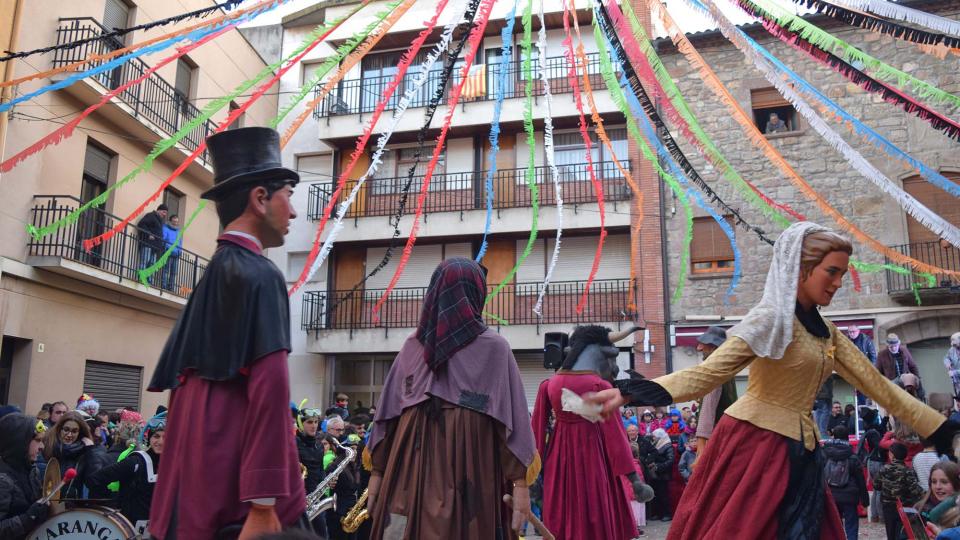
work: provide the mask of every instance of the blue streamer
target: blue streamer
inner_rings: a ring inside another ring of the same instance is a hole
[[[221,22],[215,25],[198,29],[186,34],[162,41],[115,58],[105,63],[80,73],[75,74],[53,84],[42,87],[34,91],[4,103],[0,104],[0,113],[7,111],[16,105],[52,91],[65,88],[83,79],[113,70],[127,62],[145,55],[161,51],[170,47],[181,41],[197,41],[207,35],[217,31],[228,25],[240,24],[257,16],[273,9],[279,5],[279,1],[258,10],[252,11],[232,20]]]
[[[496,159],[499,150],[500,118],[505,95],[505,87],[507,83],[507,72],[511,55],[513,30],[515,25],[515,17],[518,0],[515,1],[510,11],[505,17],[506,25],[501,31],[502,46],[500,64],[497,77],[497,87],[492,124],[489,136],[491,147],[488,169],[485,179],[486,197],[486,212],[485,227],[481,244],[475,259],[478,263],[483,259],[488,247],[488,236],[491,228],[494,197],[494,187],[493,178],[497,170]]]
[[[773,64],[775,68],[788,76],[791,84],[796,85],[832,110],[837,115],[853,125],[856,133],[861,136],[866,136],[875,146],[888,154],[901,160],[919,171],[921,175],[931,183],[955,196],[960,198],[960,186],[905,152],[871,128],[864,124],[785,65],[767,50],[751,38],[737,26],[731,25],[742,39]],[[687,0],[696,8],[703,11],[707,17],[712,20],[713,16],[705,5],[698,0]]]
[[[686,189],[688,195],[715,220],[728,238],[734,254],[734,268],[731,282],[726,293],[725,302],[727,302],[739,283],[742,274],[741,259],[741,254],[735,240],[735,234],[733,229],[724,217],[705,201],[699,191],[695,190],[689,181],[685,173],[679,166],[659,138],[653,125],[646,115],[642,106],[633,92],[625,76],[622,61],[606,35],[604,35],[608,50],[615,65],[619,67],[620,74],[619,79],[621,87],[625,89],[624,93],[635,118],[639,120],[639,124],[646,138],[654,144],[657,153],[666,163],[671,173]]]

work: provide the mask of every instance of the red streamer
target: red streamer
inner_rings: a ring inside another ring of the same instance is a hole
[[[382,98],[378,103],[368,124],[357,141],[356,146],[350,157],[350,162],[344,169],[337,181],[336,187],[322,213],[321,219],[316,231],[314,241],[304,266],[297,280],[288,292],[291,296],[305,283],[314,262],[319,255],[321,248],[321,235],[332,211],[336,204],[359,158],[363,153],[373,132],[374,128],[396,90],[403,79],[414,58],[432,32],[448,0],[440,0],[432,17],[399,62],[397,73],[383,92]]]
[[[859,293],[862,289],[862,285],[860,277],[858,272],[852,263],[849,267],[850,275],[853,282],[854,290]]]
[[[395,287],[412,253],[424,207],[432,174],[438,162],[440,153],[443,149],[453,116],[464,86],[468,80],[467,76],[474,60],[485,31],[495,0],[483,0],[479,13],[480,20],[471,31],[468,40],[467,51],[464,56],[464,64],[461,70],[460,82],[455,86],[448,100],[448,109],[430,161],[425,172],[422,187],[418,197],[417,205],[410,234],[397,267],[388,286],[375,305],[372,312],[374,322],[379,323],[379,311]]]
[[[145,71],[143,75],[120,86],[103,95],[100,101],[88,107],[77,117],[0,164],[0,173],[8,172],[20,163],[49,146],[58,144],[73,135],[76,127],[85,119],[98,109],[128,89],[144,81],[162,67],[178,59],[191,51],[234,28],[237,23],[232,23],[217,31],[208,35],[193,43],[177,49],[177,53],[162,60],[154,66]]]
[[[148,199],[144,201],[132,212],[111,229],[95,237],[83,240],[83,248],[87,251],[100,244],[107,241],[120,232],[147,208],[154,201],[162,196],[164,190],[183,172],[200,156],[207,147],[206,138],[198,146],[167,178]],[[249,99],[236,109],[232,110],[226,119],[215,128],[213,133],[219,133],[223,131],[234,122],[258,99],[262,96],[305,56],[343,23],[347,18],[330,28],[277,72],[275,76],[260,86]]]

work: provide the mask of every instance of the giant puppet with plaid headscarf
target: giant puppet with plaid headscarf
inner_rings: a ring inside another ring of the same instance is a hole
[[[538,476],[539,465],[520,373],[508,342],[485,325],[482,314],[486,293],[485,272],[476,262],[463,258],[451,258],[441,263],[432,275],[416,332],[405,341],[386,379],[368,445],[373,465],[368,501],[373,523],[371,538],[449,538],[482,540],[511,537],[510,516],[500,499],[511,492],[514,497],[513,529],[520,528],[524,510],[529,511],[528,485]]]

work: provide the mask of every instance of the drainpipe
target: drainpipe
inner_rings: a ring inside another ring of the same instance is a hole
[[[13,19],[12,21],[10,38],[7,50],[12,51],[16,51],[18,46],[18,41],[22,16],[23,0],[15,0]],[[4,157],[9,119],[9,110],[0,114],[0,158]],[[6,82],[14,78],[16,60],[10,60],[5,63],[2,81]],[[0,101],[7,102],[12,99],[13,87],[4,87],[0,93]]]
[[[663,282],[664,322],[664,329],[666,340],[664,345],[665,351],[665,367],[666,373],[673,373],[672,356],[672,348],[670,343],[671,307],[670,281],[669,274],[667,232],[664,209],[664,182],[658,178],[658,185],[660,204],[660,212],[661,258]],[[662,114],[661,108],[654,97],[655,105],[659,114]],[[656,134],[657,138],[662,140],[662,136],[659,130]],[[658,156],[658,161],[661,161],[661,167],[666,165]]]

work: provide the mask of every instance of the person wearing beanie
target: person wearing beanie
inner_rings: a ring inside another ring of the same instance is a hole
[[[25,538],[29,532],[46,519],[49,512],[49,504],[42,504],[38,502],[41,493],[40,478],[34,463],[43,447],[43,439],[42,434],[46,427],[34,419],[21,413],[10,413],[0,419],[0,538],[7,540],[20,540]]]

